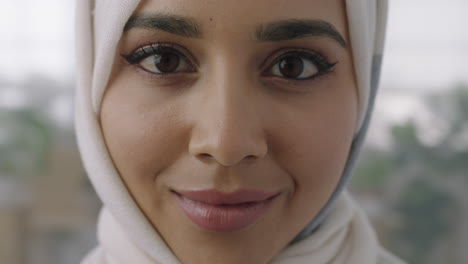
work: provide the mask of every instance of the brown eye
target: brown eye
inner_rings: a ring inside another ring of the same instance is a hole
[[[166,74],[171,74],[181,72],[194,72],[195,69],[186,57],[180,52],[176,49],[171,47],[161,46],[147,46],[149,47],[142,48],[133,53],[129,55],[123,55],[126,60],[131,64],[137,65],[147,71],[151,73],[163,75]]]
[[[293,56],[282,59],[279,63],[279,69],[282,75],[288,78],[296,78],[301,75],[302,71],[303,73],[304,65],[303,60],[297,57],[291,57]]]
[[[180,69],[188,64],[181,60],[180,55],[176,53],[168,51],[164,51],[157,54],[152,55],[144,59],[140,63],[141,67],[148,71],[155,73],[172,73],[180,71]]]
[[[313,62],[308,59],[297,56],[286,56],[279,60],[279,62],[274,65],[272,71],[273,75],[283,77],[289,79],[305,79],[310,78],[319,73],[319,69]]]
[[[168,52],[165,52],[159,55],[156,55],[152,57],[154,66],[161,72],[164,73],[174,72],[178,67],[180,63],[180,60],[177,54],[172,53]]]

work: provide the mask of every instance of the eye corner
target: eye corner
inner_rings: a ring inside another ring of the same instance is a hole
[[[339,61],[334,61],[336,62],[329,63],[327,62],[324,66],[322,70],[324,72],[334,72],[337,65],[338,65]]]
[[[140,58],[136,56],[135,57],[135,52],[131,52],[133,53],[127,54],[121,53],[120,55],[122,59],[123,59],[128,63],[132,65],[138,64],[140,62]]]

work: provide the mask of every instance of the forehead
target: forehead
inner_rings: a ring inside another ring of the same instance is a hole
[[[209,37],[210,35],[235,34],[242,35],[251,34],[259,25],[273,21],[292,19],[313,19],[326,21],[335,27],[337,31],[347,39],[348,39],[346,19],[345,4],[343,0],[238,0],[234,1],[230,0],[143,0],[134,14],[150,14],[154,12],[176,15],[193,18],[199,24],[204,35]]]

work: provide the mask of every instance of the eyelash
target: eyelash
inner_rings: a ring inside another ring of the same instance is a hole
[[[308,60],[312,62],[317,68],[318,72],[312,76],[307,78],[299,78],[301,79],[293,78],[286,78],[275,75],[265,75],[275,78],[280,78],[293,83],[309,81],[313,80],[317,78],[333,72],[334,66],[339,62],[330,62],[326,57],[315,51],[309,49],[301,48],[282,48],[278,50],[273,52],[273,55],[269,56],[275,58],[272,60],[267,60],[262,64],[262,68],[264,68],[264,65],[272,65],[265,69],[270,72],[272,68],[279,63],[284,59],[290,57],[295,57]]]
[[[197,63],[192,63],[184,53],[189,53],[186,49],[174,43],[168,43],[158,42],[151,44],[141,46],[133,52],[127,55],[122,54],[122,56],[130,65],[134,65],[154,77],[163,78],[177,74],[195,72]],[[315,51],[302,48],[282,48],[273,52],[273,56],[268,56],[275,58],[271,60],[266,59],[262,64],[261,68],[264,68],[264,65],[271,64],[266,70],[268,73],[276,64],[289,57],[295,57],[311,61],[317,68],[318,72],[312,76],[307,78],[287,78],[275,75],[262,74],[266,76],[283,79],[289,82],[297,83],[300,82],[309,81],[333,72],[335,65],[339,62],[334,62],[332,63],[324,56]],[[158,73],[152,72],[145,69],[139,65],[143,60],[158,53],[164,51],[168,51],[177,54],[184,63],[191,67],[191,71],[187,72],[180,72]],[[180,50],[185,50],[185,52],[178,51]]]

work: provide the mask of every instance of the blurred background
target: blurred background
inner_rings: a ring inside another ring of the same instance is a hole
[[[389,249],[410,263],[439,264],[468,264],[468,87],[468,0],[392,0],[391,5],[381,88],[364,152],[351,184],[352,191],[371,218],[382,243]],[[73,129],[74,51],[73,32],[74,0],[25,0],[21,1],[2,1],[0,11],[0,264],[66,264],[78,263],[85,253],[95,245],[95,222],[100,203],[87,179],[78,154]]]

